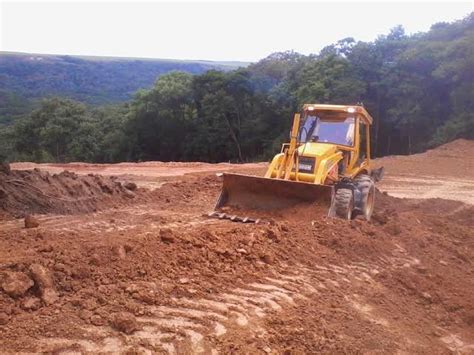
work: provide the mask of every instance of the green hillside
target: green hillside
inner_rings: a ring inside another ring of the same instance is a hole
[[[130,99],[138,89],[152,86],[155,81],[160,75],[173,71],[182,71],[194,74],[199,74],[211,69],[221,70],[225,71],[248,65],[248,63],[174,60],[134,58],[52,55],[4,52],[0,52],[0,120],[7,121],[7,115],[16,115],[28,111],[31,106],[29,100],[51,96],[63,96],[94,105],[124,101]]]

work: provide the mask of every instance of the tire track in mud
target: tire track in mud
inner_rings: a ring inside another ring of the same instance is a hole
[[[326,301],[338,296],[348,308],[368,321],[403,339],[408,344],[424,347],[409,335],[386,313],[359,292],[361,288],[378,290],[385,287],[375,279],[377,274],[421,265],[420,260],[411,256],[400,245],[396,245],[391,254],[380,258],[377,264],[359,261],[340,265],[324,263],[307,266],[291,267],[291,272],[270,274],[257,282],[253,282],[201,298],[183,297],[175,297],[165,305],[144,305],[144,313],[136,318],[140,329],[129,335],[122,334],[107,326],[86,326],[78,339],[43,338],[37,351],[52,351],[58,354],[65,354],[85,352],[95,353],[104,352],[114,353],[133,350],[141,353],[150,354],[158,352],[172,354],[188,353],[199,354],[218,354],[219,338],[243,332],[259,336],[266,336],[265,318],[299,306],[313,296]],[[440,346],[463,353],[471,351],[474,345],[467,343],[456,334],[452,334],[440,328]],[[135,286],[130,284],[132,292]],[[399,344],[402,350],[405,345]]]
[[[134,230],[144,226],[144,219],[146,223],[146,230],[148,232],[162,228],[179,228],[203,225],[217,224],[222,223],[222,221],[203,218],[201,214],[195,213],[172,212],[164,210],[157,212],[148,212],[145,206],[138,205],[131,208],[123,208],[114,212],[106,211],[96,212],[90,215],[89,221],[84,221],[84,215],[41,215],[36,217],[40,223],[40,228],[58,232],[75,233],[86,232],[90,234],[94,233],[100,235],[104,233],[119,232]],[[24,225],[23,219],[10,220],[2,223],[2,232],[7,232],[22,230]],[[122,218],[125,214],[129,220]]]
[[[186,298],[173,298],[171,304],[164,306],[145,306],[145,315],[136,318],[140,326],[139,330],[130,335],[121,334],[106,326],[83,328],[85,337],[76,339],[48,338],[41,339],[40,351],[53,351],[60,354],[67,354],[75,351],[84,352],[119,352],[133,349],[146,353],[151,353],[159,351],[171,354],[187,352],[213,354],[218,353],[213,342],[214,338],[220,337],[237,328],[244,328],[254,333],[266,333],[261,321],[268,315],[279,312],[295,303],[300,299],[306,299],[317,290],[311,286],[311,280],[302,274],[275,274],[259,282],[252,283],[200,299]]]
[[[169,304],[157,306],[146,305],[144,315],[136,317],[141,329],[130,335],[125,335],[117,332],[108,326],[90,326],[83,329],[90,337],[75,339],[45,338],[41,342],[41,351],[53,351],[66,354],[73,349],[86,352],[118,352],[134,349],[145,353],[162,352],[172,354],[187,352],[192,353],[218,353],[215,339],[235,331],[245,330],[254,334],[265,334],[264,319],[269,315],[276,314],[316,295],[329,298],[335,295],[335,289],[340,289],[339,294],[346,293],[345,299],[350,306],[366,318],[380,325],[388,326],[388,321],[374,314],[371,306],[364,304],[357,294],[345,291],[355,283],[376,284],[372,277],[380,272],[375,266],[360,262],[341,266],[329,264],[325,265],[315,265],[311,268],[301,266],[296,269],[292,267],[293,273],[274,273],[259,281],[240,286],[228,291],[222,292],[198,299],[185,297],[173,298]],[[407,259],[399,260],[392,259],[389,263],[394,267],[407,264]],[[416,265],[420,261],[412,261]]]

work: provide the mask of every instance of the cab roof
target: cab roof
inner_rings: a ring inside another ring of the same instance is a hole
[[[364,107],[359,105],[338,105],[316,104],[304,104],[303,109],[304,114],[313,113],[317,113],[323,119],[342,119],[346,118],[348,114],[355,114],[367,124],[371,125],[373,123],[373,119]]]

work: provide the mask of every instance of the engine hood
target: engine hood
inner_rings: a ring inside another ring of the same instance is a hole
[[[337,146],[333,144],[323,143],[312,142],[308,142],[298,147],[298,154],[301,156],[324,157],[329,156],[337,152],[338,150]]]

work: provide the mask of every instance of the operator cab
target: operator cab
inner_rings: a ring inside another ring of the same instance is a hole
[[[352,147],[354,145],[355,129],[355,118],[351,117],[335,120],[323,120],[319,117],[315,115],[309,115],[304,118],[303,126],[301,126],[299,140],[300,143],[314,142],[315,143],[327,143]]]
[[[337,146],[338,151],[342,152],[343,158],[340,162],[339,170],[341,174],[350,173],[354,167],[361,166],[362,163],[368,164],[370,159],[369,128],[373,121],[372,117],[368,113],[363,106],[355,105],[353,106],[335,105],[308,104],[304,105],[299,128],[298,143],[301,145],[306,146],[305,151],[311,150],[309,146],[315,146],[319,145],[324,146],[330,145]]]

